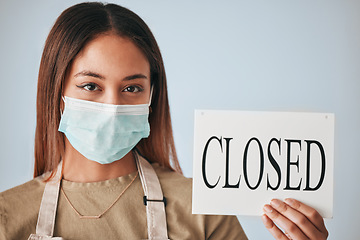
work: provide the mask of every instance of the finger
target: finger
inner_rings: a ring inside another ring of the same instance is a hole
[[[288,198],[286,200],[285,198],[286,205],[287,204],[294,209],[303,214],[308,218],[317,229],[327,237],[328,236],[328,232],[325,226],[323,218],[321,216],[316,210],[309,206],[294,199]]]
[[[268,216],[264,214],[263,216],[262,214],[262,219],[263,223],[265,226],[275,239],[280,240],[288,240],[289,238],[278,228]]]
[[[270,203],[272,207],[278,211],[281,214],[297,225],[304,234],[311,239],[320,239],[324,236],[323,235],[313,224],[308,218],[301,213],[289,206],[283,202],[277,199],[273,199]]]
[[[301,240],[304,239],[308,239],[305,235],[299,228],[296,224],[277,211],[271,206],[266,204],[264,207],[264,211],[266,215],[282,229],[286,232],[287,232],[289,236],[293,239],[297,239]]]

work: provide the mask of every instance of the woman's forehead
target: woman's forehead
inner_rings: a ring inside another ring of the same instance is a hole
[[[84,47],[76,57],[72,63],[70,74],[72,76],[85,71],[97,73],[105,77],[124,77],[135,74],[142,74],[150,78],[150,68],[149,61],[143,53],[141,49],[136,46],[130,39],[113,34],[105,34],[97,37],[85,45]]]

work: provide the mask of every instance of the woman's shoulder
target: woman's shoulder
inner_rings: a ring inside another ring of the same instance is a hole
[[[17,186],[0,193],[0,199],[4,198],[6,199],[17,198],[20,196],[24,196],[29,194],[31,195],[35,194],[39,192],[43,192],[45,185],[45,183],[42,176],[40,176],[20,185]]]
[[[157,164],[153,164],[153,166],[156,172],[165,195],[166,192],[171,192],[171,194],[179,194],[184,196],[185,197],[191,197],[192,184],[192,180],[191,178],[187,178],[181,174],[177,172],[171,170],[165,167],[162,167]]]
[[[183,213],[191,213],[192,189],[192,179],[188,178],[177,172],[171,170],[165,167],[162,167],[157,164],[153,164],[153,166],[159,179],[162,191],[164,196],[167,200],[168,205],[167,208],[170,209],[179,210]]]
[[[22,232],[32,232],[34,227],[36,224],[37,217],[45,184],[41,177],[38,177],[27,182],[23,184],[10,189],[0,193],[0,239],[22,239]]]

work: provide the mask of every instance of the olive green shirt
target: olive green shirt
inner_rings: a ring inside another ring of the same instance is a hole
[[[138,175],[135,180],[116,203],[99,219],[80,219],[60,190],[54,233],[54,236],[61,237],[67,240],[94,239],[148,239],[147,228],[146,208],[143,202],[143,189]],[[241,239],[247,239],[243,230],[235,216],[224,216],[196,215],[191,213],[191,200],[192,181],[177,173],[161,167],[157,164],[152,164],[160,181],[163,193],[167,200],[166,211],[168,234],[170,239]],[[24,184],[4,192],[0,194],[0,240],[16,240],[27,239],[31,233],[35,233],[38,213],[45,185],[41,176]],[[80,183],[62,180],[61,186],[76,210],[83,215],[98,215],[108,208],[136,175],[135,172],[128,175],[113,179],[100,182]]]

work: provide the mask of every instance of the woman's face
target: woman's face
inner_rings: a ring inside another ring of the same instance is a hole
[[[74,98],[85,100],[117,105],[126,104],[131,105],[148,103],[150,99],[150,66],[146,57],[136,45],[128,39],[112,34],[104,34],[89,42],[76,57],[73,62],[65,80],[63,95]]]

